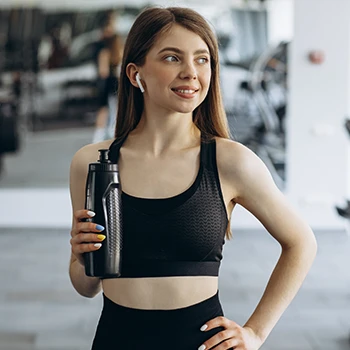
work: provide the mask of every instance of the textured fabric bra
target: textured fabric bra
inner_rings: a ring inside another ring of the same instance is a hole
[[[227,214],[220,185],[216,161],[216,143],[213,141],[201,142],[199,171],[193,184],[186,190],[180,194],[169,198],[153,199],[135,197],[122,192],[123,241],[121,277],[153,277],[176,276],[218,276],[222,253],[228,221]],[[119,157],[119,152],[122,142],[114,142],[110,148],[110,159],[115,162]]]

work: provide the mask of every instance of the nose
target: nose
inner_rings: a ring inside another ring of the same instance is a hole
[[[183,65],[182,69],[180,73],[180,78],[183,79],[187,79],[189,80],[193,79],[197,79],[197,72],[195,67],[193,63],[191,62],[184,62]]]

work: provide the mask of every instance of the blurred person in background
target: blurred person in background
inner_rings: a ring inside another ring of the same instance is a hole
[[[96,43],[95,59],[98,76],[97,86],[98,90],[98,98],[99,108],[97,112],[94,131],[92,141],[92,143],[97,143],[111,137],[108,132],[109,128],[109,116],[110,112],[115,110],[114,106],[109,107],[109,103],[117,104],[116,96],[118,85],[118,78],[123,49],[122,39],[116,32],[116,19],[114,13],[109,13],[105,20],[102,29],[102,36],[100,41]],[[115,115],[110,117],[115,119]]]
[[[69,272],[72,284],[78,293],[86,297],[94,297],[102,291],[104,304],[92,346],[93,350],[119,349],[186,350],[228,350],[258,350],[262,345],[298,291],[315,257],[317,248],[313,232],[307,224],[289,204],[274,182],[265,164],[247,147],[230,139],[220,88],[218,42],[206,20],[192,9],[178,7],[166,8],[151,7],[143,11],[134,22],[126,40],[121,69],[115,135],[114,139],[84,146],[74,155],[70,170],[70,189],[73,213],[71,235],[71,256]],[[224,316],[218,293],[218,278],[225,240],[231,237],[230,226],[231,214],[237,203],[255,216],[280,245],[281,254],[262,297],[253,313],[243,326]],[[110,160],[118,162],[122,189],[123,250],[121,277],[103,279],[85,276],[83,253],[99,250],[107,237],[98,222],[86,222],[86,218],[92,218],[95,214],[85,209],[85,187],[88,165],[98,159],[98,149],[109,149]]]
[[[50,34],[51,42],[51,50],[47,63],[47,69],[55,69],[63,67],[63,66],[67,59],[68,55],[68,51],[69,43],[63,41],[61,33],[63,26],[57,26],[52,29]]]

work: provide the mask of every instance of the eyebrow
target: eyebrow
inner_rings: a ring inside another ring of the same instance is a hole
[[[179,54],[183,54],[185,52],[176,47],[166,47],[164,48],[157,53],[160,54],[166,51],[171,51],[175,52]],[[209,54],[209,51],[206,49],[199,49],[194,52],[195,55],[200,54],[204,54],[202,53]]]

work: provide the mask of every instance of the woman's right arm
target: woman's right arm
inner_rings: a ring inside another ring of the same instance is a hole
[[[88,222],[83,222],[83,218],[91,218],[87,210],[83,209],[85,206],[85,187],[88,169],[88,165],[91,161],[91,152],[94,157],[93,147],[89,145],[79,150],[74,156],[71,163],[70,172],[70,193],[73,213],[73,217],[71,233],[71,256],[70,260],[69,273],[72,284],[76,291],[83,296],[92,298],[101,291],[101,281],[99,278],[86,276],[84,265],[83,253],[86,252],[98,250],[103,238],[103,231],[96,230],[96,224]]]

